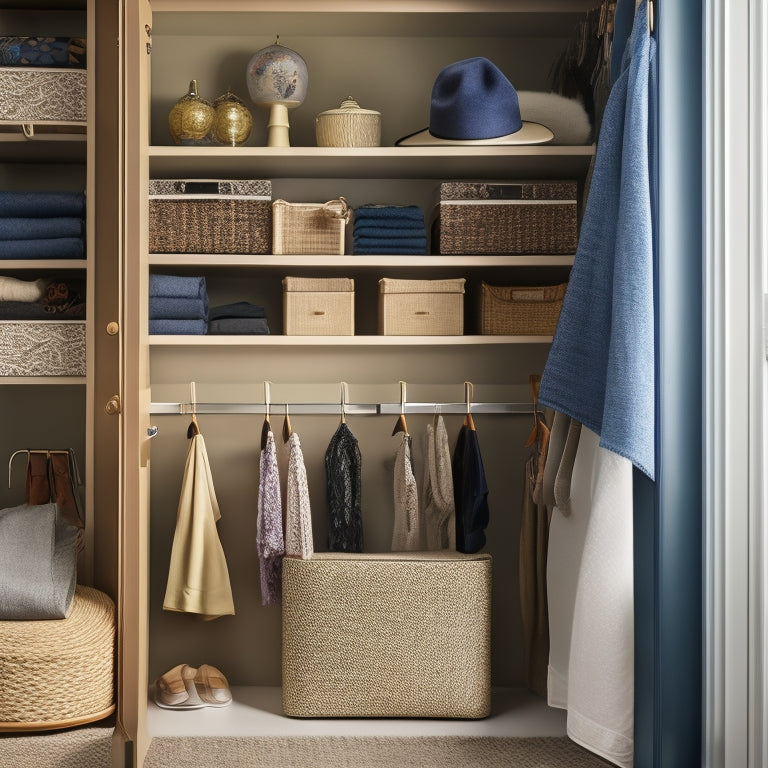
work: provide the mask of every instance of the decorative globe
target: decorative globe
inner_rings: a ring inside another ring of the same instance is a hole
[[[211,132],[212,137],[215,142],[231,146],[239,146],[246,142],[251,132],[253,121],[251,113],[241,100],[235,95],[228,91],[214,100],[213,104],[215,111],[214,123]]]
[[[204,142],[213,124],[215,112],[209,101],[198,96],[197,80],[191,80],[188,93],[176,102],[169,113],[169,130],[173,141],[177,144],[198,144]]]
[[[256,105],[270,109],[270,116],[268,126],[268,146],[290,146],[288,134],[289,129],[288,109],[298,107],[305,99],[308,80],[307,66],[303,58],[293,50],[276,42],[275,44],[257,51],[249,61],[246,71],[246,77],[250,98]]]

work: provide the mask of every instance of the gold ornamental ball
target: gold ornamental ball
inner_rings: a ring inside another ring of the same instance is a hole
[[[216,142],[231,146],[239,146],[246,142],[252,130],[253,120],[251,112],[237,96],[229,91],[214,101],[215,115],[212,130],[212,137]]]
[[[169,129],[174,142],[180,144],[200,142],[206,138],[214,122],[215,111],[210,102],[198,96],[196,80],[191,80],[189,87],[189,92],[175,103],[169,114]]]

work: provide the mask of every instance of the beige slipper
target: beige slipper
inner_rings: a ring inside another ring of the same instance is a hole
[[[221,707],[230,704],[232,700],[231,692],[226,678],[220,670],[213,666],[204,663],[198,669],[194,679],[194,684],[199,698],[203,701],[205,706]]]
[[[197,670],[187,664],[180,664],[168,671],[155,681],[154,700],[158,706],[168,709],[195,709],[205,707],[206,703],[198,696],[194,680]]]

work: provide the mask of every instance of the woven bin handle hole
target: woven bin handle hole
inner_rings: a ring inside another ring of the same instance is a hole
[[[315,311],[314,310],[313,315],[317,316],[321,316],[325,315],[325,312],[323,311]]]
[[[430,314],[430,312],[428,311],[416,311],[415,314],[425,316]]]

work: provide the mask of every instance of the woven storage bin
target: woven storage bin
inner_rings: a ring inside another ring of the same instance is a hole
[[[292,203],[279,199],[273,202],[273,254],[310,255],[343,255],[345,251],[345,232],[350,213],[347,203],[342,197],[325,203]]]
[[[283,311],[284,335],[316,335],[347,336],[354,335],[354,280],[346,278],[310,278],[286,277],[283,281]]]
[[[382,278],[379,282],[379,333],[383,335],[463,335],[463,299],[465,278],[438,280],[409,280]]]
[[[19,123],[84,124],[87,118],[86,106],[87,72],[83,69],[49,69],[33,67],[0,67],[0,120]]]
[[[65,321],[8,321],[0,321],[0,376],[84,376],[86,372],[86,321],[75,320]]]
[[[283,559],[282,604],[282,699],[284,714],[299,717],[391,717],[482,718],[490,714],[490,628],[492,561],[488,554],[468,555],[450,552],[374,554],[320,553],[307,560],[288,558]]]
[[[66,727],[99,720],[111,714],[114,709],[114,690],[115,606],[107,595],[95,589],[77,585],[70,613],[66,619],[35,621],[0,621],[0,730],[44,730]]]
[[[272,237],[271,182],[267,180],[220,181],[216,180],[151,180],[150,184],[149,205],[149,251],[157,253],[197,253],[266,254],[270,252]]]
[[[484,282],[481,285],[480,310],[480,328],[482,334],[493,335],[552,335],[555,331],[566,290],[568,284],[561,284],[549,286],[526,286],[522,287],[504,286],[491,286]]]
[[[449,182],[440,185],[438,239],[440,254],[575,254],[577,243],[577,185],[575,181],[551,182],[483,183]]]

